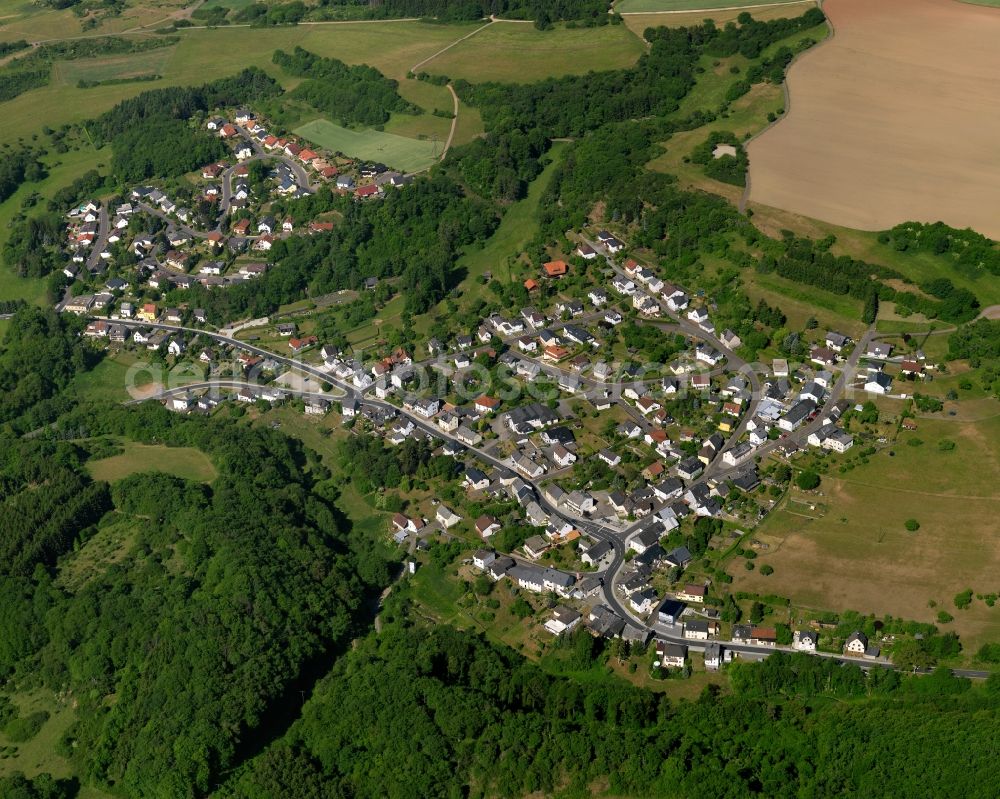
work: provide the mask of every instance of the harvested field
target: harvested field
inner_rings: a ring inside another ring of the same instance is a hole
[[[1000,160],[996,156],[996,142],[1000,127],[1000,107],[994,102],[1000,91],[1000,11],[947,0],[829,0],[824,6],[836,36],[798,60],[789,71],[790,109],[784,120],[750,143],[751,200],[862,230],[884,229],[905,220],[942,221],[960,228],[969,226],[989,236],[1000,238]]]

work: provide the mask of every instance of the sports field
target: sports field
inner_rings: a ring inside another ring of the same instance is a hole
[[[1000,10],[943,0],[828,0],[823,7],[837,35],[805,55],[788,72],[791,105],[785,119],[749,145],[752,200],[862,230],[884,229],[906,220],[943,221],[957,228],[971,227],[991,237],[1000,237],[1000,161],[995,154],[1000,128],[1000,50]]]
[[[893,445],[871,457],[869,462],[841,475],[835,468],[823,480],[818,495],[804,497],[818,504],[815,512],[807,504],[785,503],[767,518],[755,535],[772,546],[770,551],[759,553],[756,565],[771,564],[775,573],[769,576],[733,567],[736,589],[776,593],[811,608],[841,611],[849,609],[933,622],[941,609],[956,617],[946,629],[955,629],[972,650],[972,643],[1000,635],[1000,606],[991,608],[977,599],[967,611],[954,608],[953,596],[966,588],[983,594],[1000,591],[1000,545],[995,521],[1000,510],[1000,499],[995,488],[1000,477],[1000,456],[995,445],[1000,438],[1000,420],[994,403],[986,407],[986,418],[964,421],[941,416],[917,419],[917,431],[903,431]],[[916,518],[921,528],[909,533],[904,523]],[[941,441],[955,442],[954,450],[942,451]]]
[[[356,131],[345,128],[323,119],[317,119],[303,125],[295,130],[295,134],[333,152],[341,152],[350,157],[381,162],[393,168],[406,172],[417,172],[427,169],[439,159],[444,145],[443,141],[413,139],[369,129]]]
[[[122,454],[88,463],[88,469],[94,479],[112,482],[137,473],[152,472],[162,472],[201,482],[210,482],[216,477],[216,470],[206,455],[198,449],[183,447],[168,447],[161,445],[148,445],[127,441],[123,443],[125,450]]]
[[[621,14],[640,13],[675,12],[737,8],[764,6],[772,6],[796,4],[801,0],[787,0],[775,2],[767,2],[767,0],[621,0],[614,4],[614,10]]]

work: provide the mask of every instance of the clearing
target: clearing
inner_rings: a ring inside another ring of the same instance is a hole
[[[439,158],[444,146],[444,141],[434,139],[420,140],[369,129],[351,130],[324,119],[316,119],[297,128],[294,133],[324,148],[356,158],[381,162],[391,167],[408,172],[418,172],[430,168]]]
[[[87,466],[93,479],[113,482],[133,474],[152,472],[163,472],[194,481],[210,482],[216,478],[216,471],[207,455],[198,449],[185,447],[168,447],[164,445],[149,445],[123,440],[124,453],[99,460],[90,461]]]
[[[792,102],[785,119],[749,144],[752,200],[862,230],[884,229],[906,220],[943,221],[957,228],[971,227],[989,236],[1000,237],[1000,163],[995,156],[1000,120],[1000,107],[993,100],[1000,92],[1000,11],[946,0],[829,0],[823,7],[837,35],[796,61],[787,76]]]
[[[734,589],[779,594],[804,607],[837,611],[856,610],[934,623],[940,609],[955,616],[955,621],[942,627],[960,633],[967,653],[1000,635],[1000,605],[993,608],[976,599],[967,611],[954,608],[953,596],[967,588],[982,594],[1000,591],[1000,544],[995,523],[1000,501],[995,489],[1000,473],[1000,456],[994,443],[1000,439],[1000,415],[971,423],[940,416],[932,418],[917,417],[917,431],[902,431],[894,443],[851,471],[826,474],[817,493],[795,497],[817,504],[817,511],[785,499],[753,535],[771,545],[771,550],[759,554],[754,572],[734,569]],[[921,525],[917,532],[908,532],[903,523],[912,517]],[[759,566],[766,563],[774,567],[774,575],[761,576]],[[939,448],[940,441],[954,441],[954,449],[946,452]]]

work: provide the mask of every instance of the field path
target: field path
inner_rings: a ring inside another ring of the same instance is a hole
[[[417,69],[426,64],[438,56],[496,23],[496,20],[491,19],[486,24],[461,37],[455,41],[414,65],[410,68],[410,72],[416,73]]]
[[[444,161],[444,160],[451,145],[456,131],[458,119],[459,107],[459,98],[454,90],[453,85],[449,83],[447,87],[453,99],[453,118],[448,137],[445,143],[443,151],[439,160]]]

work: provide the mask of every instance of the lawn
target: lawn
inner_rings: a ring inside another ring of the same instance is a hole
[[[669,12],[699,11],[703,9],[730,9],[735,7],[758,6],[801,5],[800,0],[787,0],[769,3],[764,0],[621,0],[614,4],[614,8],[619,14]]]
[[[532,82],[546,78],[604,70],[619,69],[633,65],[644,50],[642,43],[623,25],[570,29],[561,25],[550,31],[538,31],[530,23],[495,23],[420,67],[421,71],[477,82],[493,81],[506,82]]]
[[[123,441],[124,453],[104,459],[92,461],[87,464],[89,472],[94,479],[113,482],[133,474],[152,472],[163,472],[194,481],[210,482],[216,478],[216,471],[207,455],[198,449],[185,447],[168,447],[164,445],[147,445],[129,441]]]
[[[974,423],[946,418],[917,418],[917,431],[903,431],[892,445],[870,457],[869,462],[842,474],[833,469],[810,499],[818,504],[816,510],[783,501],[753,535],[772,544],[772,549],[757,558],[758,570],[730,569],[735,578],[733,589],[777,593],[805,607],[841,611],[850,609],[935,623],[938,610],[947,610],[956,620],[943,628],[960,633],[968,653],[984,641],[1000,638],[1000,607],[990,608],[977,599],[968,610],[958,611],[951,599],[966,587],[982,594],[999,590],[1000,546],[995,523],[1000,501],[995,488],[1000,477],[1000,456],[995,445],[1000,438],[1000,420],[995,401],[991,401],[994,415]],[[908,532],[903,523],[912,517],[921,525],[917,532]],[[774,566],[774,575],[761,577],[759,566],[764,563]],[[956,443],[953,451],[942,451],[937,444],[944,439]]]
[[[381,162],[393,168],[407,172],[417,172],[425,170],[437,162],[443,149],[444,142],[439,140],[421,140],[373,130],[351,130],[324,119],[316,119],[294,130],[297,135],[333,152],[340,152],[350,157]]]

